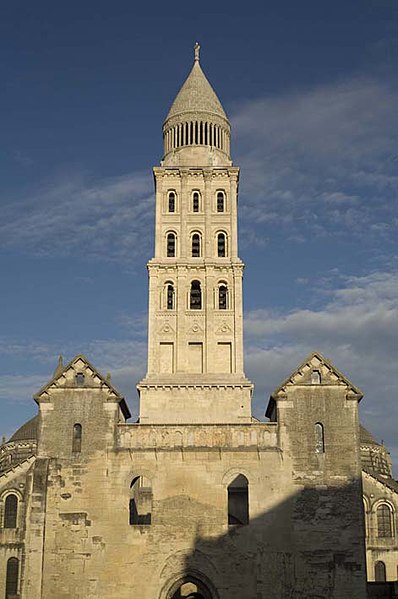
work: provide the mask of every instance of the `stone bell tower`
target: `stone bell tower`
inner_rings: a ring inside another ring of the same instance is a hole
[[[199,44],[195,44],[194,65],[171,107],[163,126],[164,156],[160,166],[154,168],[156,201],[155,257],[148,262],[149,282],[148,372],[138,386],[140,397],[140,423],[223,423],[250,422],[252,385],[245,376],[243,367],[242,300],[242,286],[243,264],[238,255],[237,226],[237,210],[239,169],[230,160],[230,123],[217,96],[202,71],[199,60]]]

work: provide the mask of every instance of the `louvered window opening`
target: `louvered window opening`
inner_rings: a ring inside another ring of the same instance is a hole
[[[174,192],[170,192],[168,198],[168,210],[170,213],[174,213],[175,211],[175,194]]]
[[[169,310],[173,310],[174,308],[174,288],[172,284],[168,284],[167,287],[167,309]]]
[[[194,192],[193,197],[193,212],[195,212],[195,213],[199,212],[199,194],[198,192]]]
[[[228,290],[226,285],[220,285],[219,290],[219,299],[218,306],[220,310],[226,310],[227,308],[227,304]]]
[[[170,232],[167,236],[167,257],[175,257],[176,239],[175,234]]]
[[[226,255],[226,237],[224,233],[219,233],[217,239],[217,243],[218,257],[225,257]]]
[[[192,281],[191,285],[190,296],[190,309],[199,309],[199,311],[202,307],[201,287],[199,281]]]
[[[198,234],[193,234],[192,239],[192,257],[200,257],[200,235]]]

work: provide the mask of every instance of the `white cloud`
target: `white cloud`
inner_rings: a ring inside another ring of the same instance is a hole
[[[134,258],[150,251],[149,243],[151,236],[143,235],[142,231],[153,229],[153,185],[149,174],[131,173],[123,176],[89,182],[79,177],[55,182],[44,189],[26,198],[12,200],[4,206],[0,228],[0,247],[11,248],[21,248],[34,254],[57,256],[74,255],[111,260],[126,261],[129,265]]]
[[[320,236],[328,235],[361,236],[366,232],[368,237],[392,241],[397,234],[398,198],[397,152],[398,121],[395,117],[398,100],[397,91],[375,81],[359,79],[350,82],[327,85],[285,95],[251,101],[240,107],[232,120],[237,142],[237,162],[242,168],[241,191],[246,209],[243,215],[244,233],[260,225],[264,235],[271,236],[287,230],[290,238],[308,234]]]
[[[361,277],[340,278],[340,287],[333,290],[314,284],[314,294],[325,294],[328,299],[319,310],[297,309],[287,313],[258,310],[248,313],[245,324],[247,350],[246,355],[246,371],[256,384],[255,412],[258,417],[263,414],[270,392],[298,366],[311,351],[318,350],[328,358],[355,384],[361,388],[365,395],[360,407],[361,419],[379,439],[383,439],[391,451],[396,464],[398,464],[398,444],[396,438],[396,423],[398,419],[398,392],[397,375],[398,353],[398,272],[377,272]]]

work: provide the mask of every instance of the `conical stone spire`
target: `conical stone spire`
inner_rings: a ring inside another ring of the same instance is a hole
[[[172,105],[166,118],[166,122],[169,119],[178,115],[183,115],[190,112],[202,112],[217,115],[227,120],[229,120],[215,92],[206,77],[200,65],[199,54],[200,45],[196,42],[195,47],[195,59],[192,69],[176,97]]]
[[[191,149],[195,147],[195,164],[230,163],[229,155],[230,151],[230,123],[218,97],[201,69],[199,53],[200,47],[196,42],[194,49],[194,64],[188,76],[177,95],[170,109],[163,126],[165,164],[184,164],[188,157],[188,152],[183,153],[182,150],[189,148],[189,161],[193,157]],[[200,147],[201,151],[196,150]]]

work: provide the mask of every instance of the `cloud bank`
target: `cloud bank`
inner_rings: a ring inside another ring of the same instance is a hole
[[[233,117],[233,130],[236,137],[236,161],[242,168],[242,201],[245,205],[243,216],[244,233],[253,241],[253,226],[259,239],[284,231],[290,239],[301,241],[305,236],[350,235],[364,242],[363,236],[392,243],[398,233],[398,122],[396,118],[397,91],[379,82],[367,79],[357,79],[349,82],[326,85],[287,95],[249,101],[239,108]]]

